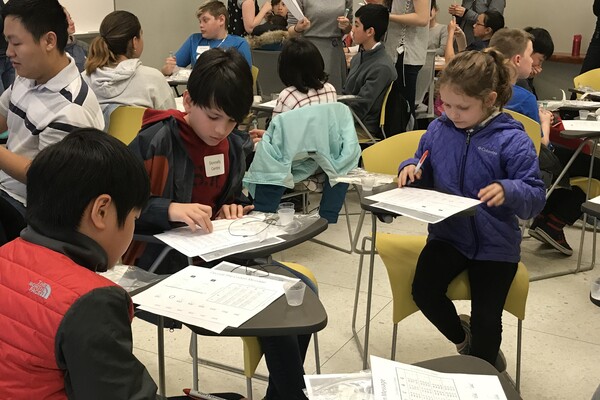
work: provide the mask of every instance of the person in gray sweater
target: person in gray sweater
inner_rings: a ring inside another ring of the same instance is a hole
[[[350,70],[343,90],[344,94],[359,95],[362,101],[353,102],[350,106],[372,134],[381,137],[379,122],[383,101],[388,88],[397,77],[397,73],[392,61],[381,42],[385,35],[389,20],[389,12],[384,6],[376,4],[367,4],[357,10],[353,29],[354,33],[354,42],[360,46],[359,53],[353,57],[350,66]]]

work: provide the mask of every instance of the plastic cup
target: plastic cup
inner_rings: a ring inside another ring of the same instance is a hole
[[[253,104],[258,104],[262,101],[262,97],[259,95],[254,95],[253,98]]]
[[[306,286],[303,282],[284,282],[284,289],[285,295],[288,305],[293,306],[298,306],[302,304],[305,290]]]
[[[591,290],[591,297],[596,300],[600,301],[600,278],[597,278],[593,283],[592,281]]]
[[[288,225],[293,222],[295,210],[292,208],[281,208],[277,211],[279,218],[279,225],[284,226]]]
[[[361,184],[363,191],[372,191],[375,183],[375,179],[374,177],[366,176],[361,178]]]
[[[589,110],[579,110],[579,119],[582,120],[587,120],[588,116],[589,116],[590,112]]]
[[[294,203],[292,202],[283,202],[278,205],[278,210],[281,209],[287,208],[294,209],[295,207]]]

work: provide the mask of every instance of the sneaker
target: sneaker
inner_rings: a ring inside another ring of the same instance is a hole
[[[545,240],[549,244],[562,253],[570,257],[573,253],[573,250],[567,242],[563,230],[553,226],[552,222],[548,221],[541,221],[535,229],[535,232]]]
[[[471,346],[471,337],[470,320],[470,316],[468,315],[460,314],[459,316],[461,324],[461,325],[465,333],[466,339],[466,343],[459,351],[458,349],[459,354],[464,355],[468,355],[470,354]]]
[[[505,357],[502,351],[500,350],[499,350],[494,366],[500,373],[506,371],[507,365]]]
[[[546,217],[540,214],[536,216],[531,225],[528,231],[528,234],[532,237],[541,242],[545,244],[549,244],[536,230],[539,225],[541,222],[545,222],[546,218]]]

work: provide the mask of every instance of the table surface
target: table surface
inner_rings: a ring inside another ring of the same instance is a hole
[[[593,217],[600,218],[600,204],[593,203],[589,201],[587,201],[582,204],[581,208],[582,212],[583,212],[592,216]]]
[[[298,306],[289,306],[283,295],[255,316],[237,328],[228,327],[220,334],[198,327],[185,324],[195,333],[207,336],[278,336],[308,334],[322,330],[327,324],[327,314],[317,295],[307,286],[302,305]],[[288,276],[295,276],[288,271],[273,265],[266,265],[264,268],[271,273],[277,273]]]
[[[414,365],[421,367],[430,369],[438,372],[451,373],[465,373],[470,374],[493,375],[498,377],[508,400],[520,400],[521,397],[507,377],[503,373],[499,373],[491,364],[479,358],[470,356],[456,355],[415,363]]]
[[[591,139],[600,137],[600,131],[590,131],[570,130],[564,130],[560,132],[560,136],[568,139],[572,139],[591,138]]]

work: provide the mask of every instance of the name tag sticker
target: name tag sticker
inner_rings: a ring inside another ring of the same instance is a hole
[[[211,177],[224,174],[225,172],[224,158],[224,154],[213,155],[204,157],[204,161],[206,177]]]
[[[206,51],[208,51],[210,48],[210,46],[197,46],[197,51],[196,49],[197,56],[199,56]]]

